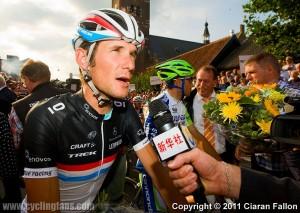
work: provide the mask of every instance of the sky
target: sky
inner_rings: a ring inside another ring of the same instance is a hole
[[[78,67],[75,61],[71,40],[75,33],[77,22],[89,11],[95,9],[106,7],[111,7],[111,0],[8,0],[0,0],[1,9],[0,18],[0,57],[5,60],[7,55],[16,55],[22,60],[28,58],[42,61],[49,65],[53,79],[64,80],[69,77],[69,73],[73,72],[73,76],[78,76]],[[210,34],[210,40],[214,41],[230,34],[230,29],[239,32],[240,23],[242,24],[244,15],[242,5],[248,2],[247,0],[158,0],[150,0],[150,34],[160,36],[197,42],[202,42],[205,21],[207,20]],[[12,65],[3,64],[4,68]]]

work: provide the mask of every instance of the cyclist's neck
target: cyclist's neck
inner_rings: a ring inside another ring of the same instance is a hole
[[[167,91],[173,98],[179,101],[181,100],[182,94],[181,89],[175,88],[168,88]]]

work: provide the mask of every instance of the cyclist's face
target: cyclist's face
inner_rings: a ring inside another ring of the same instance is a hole
[[[94,83],[98,88],[114,98],[125,98],[128,94],[128,90],[131,78],[135,68],[135,64],[136,54],[137,54],[135,45],[126,42],[122,40],[115,41],[109,40],[111,41],[101,41],[98,46],[95,53],[95,66],[90,68],[90,72]]]
[[[189,96],[191,92],[192,86],[192,78],[186,78],[185,81],[185,85],[184,92],[185,94],[183,95],[188,96]]]

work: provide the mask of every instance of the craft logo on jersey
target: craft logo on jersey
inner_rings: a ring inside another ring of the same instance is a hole
[[[88,134],[87,138],[90,140],[92,140],[96,137],[97,133],[96,131],[92,131]]]
[[[71,150],[82,149],[86,149],[95,147],[97,145],[94,143],[85,143],[83,144],[72,144],[70,147]]]

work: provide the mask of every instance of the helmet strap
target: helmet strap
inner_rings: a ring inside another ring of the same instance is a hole
[[[181,85],[180,87],[175,85],[173,82],[173,80],[170,80],[166,82],[169,89],[170,88],[176,88],[181,90],[181,101],[184,97],[184,93],[185,83],[185,79],[180,79],[181,81]]]
[[[96,87],[92,80],[91,76],[89,74],[89,70],[82,69],[82,72],[84,80],[92,91],[95,98],[96,96],[99,107],[103,107],[104,106],[112,103],[112,99],[106,94]],[[95,41],[94,43],[92,43],[88,51],[87,57],[87,61],[89,65],[90,63],[91,57],[95,47],[96,43]]]
[[[84,80],[92,91],[94,96],[95,97],[96,97],[99,107],[102,107],[112,103],[112,99],[106,97],[110,97],[96,87],[93,82],[92,79],[86,70],[82,70],[83,75],[84,79]]]
[[[182,101],[184,97],[185,83],[185,79],[181,79],[181,99]]]

